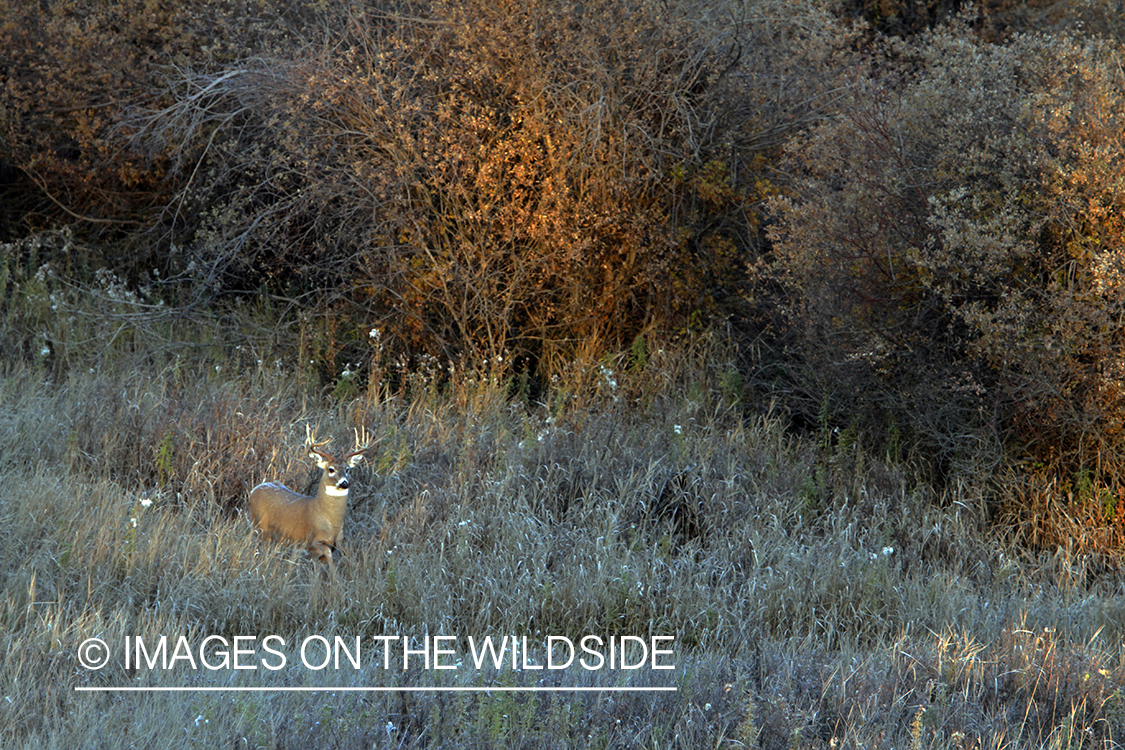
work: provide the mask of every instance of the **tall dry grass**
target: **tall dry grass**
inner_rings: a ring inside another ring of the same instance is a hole
[[[0,379],[0,526],[7,541],[0,549],[0,733],[4,747],[71,746],[415,747],[518,746],[640,747],[1115,747],[1124,735],[1125,591],[1120,574],[1066,553],[1039,557],[999,543],[987,524],[984,501],[965,486],[937,495],[844,434],[798,440],[774,417],[747,417],[735,404],[725,348],[716,342],[678,349],[653,345],[643,364],[604,361],[576,385],[562,383],[538,404],[479,367],[371,381],[354,399],[341,401],[310,390],[267,359],[257,371],[149,363],[138,353],[54,379],[41,367],[9,364]],[[120,645],[126,637],[282,636],[291,645],[312,634],[346,637],[465,635],[580,635],[674,634],[675,671],[563,673],[389,670],[368,659],[361,670],[314,672],[291,664],[281,671],[126,670],[118,658],[96,673],[80,668],[77,648],[90,636]],[[313,478],[299,451],[305,423],[341,437],[362,424],[381,437],[369,467],[355,469],[340,576],[333,578],[299,549],[255,538],[244,516],[246,488],[267,477],[298,484]],[[646,685],[662,680],[679,691],[659,694],[289,693],[78,693],[76,686],[313,686]]]

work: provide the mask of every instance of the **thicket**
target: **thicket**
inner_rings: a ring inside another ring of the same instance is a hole
[[[0,0],[0,168],[0,241],[10,241],[42,229],[71,225],[91,242],[82,257],[72,258],[74,271],[89,273],[106,264],[135,277],[138,269],[162,268],[167,245],[154,241],[146,231],[158,225],[176,191],[177,181],[169,179],[167,154],[145,153],[130,142],[132,116],[137,106],[152,105],[170,70],[221,65],[243,56],[246,49],[279,49],[292,39],[292,28],[309,17],[303,4],[233,0],[221,2],[156,4],[147,1],[59,0],[32,3]]]
[[[575,357],[593,358],[628,347],[641,332],[704,326],[739,300],[744,253],[758,241],[761,202],[772,190],[761,155],[776,147],[779,122],[799,122],[824,103],[814,89],[823,79],[806,60],[810,78],[797,82],[800,53],[769,39],[771,33],[808,26],[820,56],[837,28],[828,15],[810,8],[773,31],[747,17],[705,21],[691,3],[503,3],[460,0],[416,4],[409,18],[350,8],[338,15],[331,38],[293,51],[287,58],[261,57],[213,72],[187,74],[170,90],[174,105],[150,113],[141,136],[158,153],[172,148],[188,179],[180,196],[183,225],[208,276],[225,286],[258,285],[292,297],[314,292],[354,346],[377,328],[384,350],[475,360],[508,356],[547,376]],[[756,76],[765,65],[779,69],[775,75]],[[751,12],[772,12],[766,3]]]
[[[457,0],[372,8],[335,2],[293,20],[267,4],[248,31],[229,26],[243,8],[200,6],[115,25],[118,11],[90,3],[80,32],[63,5],[21,12],[7,40],[31,61],[10,71],[9,109],[9,161],[42,189],[38,196],[56,215],[112,225],[121,243],[99,260],[135,282],[156,278],[168,301],[194,302],[233,292],[262,291],[291,298],[326,317],[339,358],[371,356],[365,339],[377,328],[384,352],[478,358],[506,355],[548,375],[576,356],[592,358],[627,347],[644,331],[701,328],[739,304],[745,252],[760,245],[761,201],[775,190],[768,171],[785,133],[814,116],[832,96],[830,54],[852,37],[827,12],[803,3],[768,2],[712,9],[693,3],[500,3]],[[97,76],[51,51],[73,44],[81,33],[86,47],[112,50]],[[186,49],[203,34],[221,40],[192,57]],[[55,23],[35,27],[37,12]]]
[[[796,336],[808,414],[876,433],[892,443],[906,436],[946,470],[988,475],[1004,464],[1020,470],[1004,480],[1028,508],[1048,497],[1068,502],[1094,536],[1080,532],[1076,541],[1120,544],[1125,508],[1125,466],[1121,462],[1125,408],[1125,258],[1122,233],[1125,89],[1118,46],[1057,36],[1022,36],[1003,46],[981,43],[953,25],[908,43],[888,43],[835,117],[790,144],[786,161],[796,178],[793,194],[775,201],[774,256],[762,275],[784,286],[788,294],[780,301]]]
[[[874,29],[882,33],[905,37],[932,30],[959,17],[969,20],[969,28],[983,39],[991,42],[1007,40],[1020,33],[1076,31],[1122,40],[1125,36],[1125,15],[1118,0],[1088,0],[1078,3],[1067,0],[993,0],[983,3],[969,3],[962,0],[840,0],[837,11],[840,15],[862,18]]]

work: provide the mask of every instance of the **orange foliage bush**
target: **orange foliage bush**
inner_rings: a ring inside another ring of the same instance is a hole
[[[768,175],[786,135],[818,115],[830,100],[840,66],[834,56],[855,34],[806,0],[759,0],[738,10],[700,3],[429,0],[396,4],[225,2],[149,6],[100,2],[20,4],[2,1],[1,40],[11,52],[3,80],[0,165],[8,185],[5,222],[12,236],[66,223],[76,230],[84,252],[55,270],[89,279],[97,268],[110,267],[130,284],[154,283],[166,301],[198,303],[227,293],[269,290],[315,312],[331,341],[312,343],[335,359],[372,356],[367,334],[378,328],[382,351],[480,359],[514,354],[550,372],[569,360],[627,348],[639,332],[701,326],[740,307],[744,256],[761,248],[761,205],[776,189]]]
[[[480,359],[513,354],[549,371],[570,358],[626,348],[640,331],[704,324],[739,299],[744,253],[757,242],[759,207],[772,190],[765,157],[823,101],[825,57],[849,38],[828,15],[794,15],[792,22],[747,19],[745,28],[699,16],[696,6],[599,0],[577,5],[550,0],[526,3],[444,0],[419,4],[401,16],[345,8],[334,18],[332,43],[288,56],[244,61],[215,73],[186,75],[168,91],[173,105],[150,113],[139,127],[154,154],[174,146],[177,172],[192,180],[177,203],[198,274],[222,286],[259,285],[325,305],[351,323],[350,346],[358,351],[374,329],[388,350]],[[777,18],[764,2],[756,12]]]

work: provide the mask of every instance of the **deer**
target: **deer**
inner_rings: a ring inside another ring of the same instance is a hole
[[[309,553],[328,563],[330,570],[335,571],[334,553],[343,539],[342,529],[350,482],[346,471],[362,461],[369,447],[366,431],[356,431],[356,449],[337,460],[334,455],[323,449],[331,440],[317,442],[315,435],[307,426],[305,450],[323,471],[316,496],[308,496],[298,493],[279,483],[266,481],[251,489],[248,501],[252,523],[259,531],[267,536],[305,544]]]

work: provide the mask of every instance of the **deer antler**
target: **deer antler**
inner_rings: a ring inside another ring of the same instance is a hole
[[[355,429],[355,438],[356,450],[345,455],[343,460],[347,460],[355,456],[365,453],[371,446],[371,438],[366,428],[362,426]]]
[[[319,441],[318,442],[316,432],[306,423],[306,447],[311,453],[315,453],[326,458],[331,458],[325,452],[320,449],[327,445],[332,441],[330,439]]]

